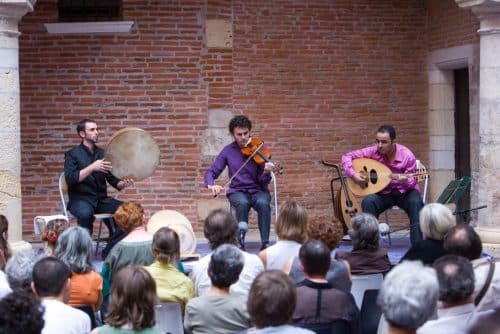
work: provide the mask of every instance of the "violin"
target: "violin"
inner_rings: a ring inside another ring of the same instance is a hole
[[[267,162],[274,163],[275,167],[273,171],[279,173],[277,174],[282,174],[282,168],[280,164],[271,161],[271,151],[263,146],[264,142],[260,138],[256,137],[251,137],[245,146],[241,148],[242,154],[254,160],[256,164],[261,165]]]

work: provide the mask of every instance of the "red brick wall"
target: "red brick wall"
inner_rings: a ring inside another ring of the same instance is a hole
[[[138,126],[151,132],[160,144],[162,161],[153,177],[118,195],[121,200],[135,199],[143,203],[149,215],[163,208],[175,209],[185,214],[198,228],[196,210],[198,200],[210,197],[202,185],[203,172],[213,158],[200,156],[203,130],[207,128],[207,108],[232,108],[234,112],[247,114],[254,121],[254,133],[261,136],[273,151],[273,158],[284,166],[284,174],[279,177],[279,200],[295,199],[304,205],[312,215],[330,215],[332,211],[329,182],[333,172],[319,163],[322,158],[338,163],[342,152],[372,144],[376,127],[384,122],[396,125],[399,140],[414,150],[417,156],[427,161],[427,105],[425,64],[426,46],[426,12],[423,2],[417,0],[355,1],[207,1],[124,1],[124,19],[137,22],[131,34],[121,35],[47,35],[42,23],[57,21],[56,1],[38,0],[34,13],[26,16],[19,26],[23,34],[20,39],[23,216],[25,237],[31,238],[33,215],[58,213],[57,175],[62,171],[64,152],[79,141],[74,129],[75,123],[85,117],[94,117],[103,131],[101,144],[115,131],[126,126]],[[204,23],[207,18],[233,19],[233,50],[207,48],[204,41]]]
[[[462,45],[470,43],[478,43],[478,38],[477,31],[479,28],[479,22],[471,10],[459,8],[454,0],[426,0],[425,5],[427,13],[427,46],[429,52],[439,49]]]

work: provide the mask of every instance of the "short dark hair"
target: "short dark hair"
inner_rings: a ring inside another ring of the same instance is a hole
[[[89,123],[97,123],[94,120],[86,118],[77,123],[76,130],[78,135],[81,131],[85,131],[86,124]]]
[[[391,140],[394,140],[396,137],[396,132],[395,128],[391,125],[382,125],[378,128],[377,133],[388,133],[390,137]]]
[[[437,274],[439,285],[439,300],[449,304],[455,304],[463,302],[473,294],[474,290],[474,271],[472,265],[469,260],[463,257],[454,255],[445,255],[434,262],[433,266],[435,269]]]
[[[247,308],[252,322],[259,328],[282,325],[288,323],[292,316],[296,305],[296,291],[295,286],[291,279],[283,272],[279,270],[269,270],[261,273],[257,276],[251,286],[247,303]]]
[[[204,224],[204,235],[206,239],[208,239],[211,249],[213,250],[223,244],[227,243],[232,244],[236,244],[237,240],[237,234],[238,226],[235,219],[231,213],[226,210],[222,209],[216,209],[211,212],[206,218]]]
[[[33,282],[37,295],[41,297],[57,296],[61,293],[67,281],[67,279],[71,277],[71,270],[63,261],[55,257],[46,257],[36,263],[33,269]]]
[[[208,273],[213,286],[224,289],[229,287],[233,284],[238,281],[239,277],[244,265],[244,257],[241,251],[236,246],[228,244],[225,244],[218,247],[211,256],[208,269]]]
[[[299,254],[299,258],[302,265],[305,273],[309,275],[313,275],[326,276],[327,273],[330,267],[331,259],[330,249],[328,247],[325,243],[319,240],[308,240],[300,247]]]
[[[114,327],[120,327],[128,323],[132,324],[132,329],[137,330],[155,326],[155,312],[154,307],[157,301],[156,288],[156,284],[149,272],[144,267],[135,265],[136,266],[126,266],[119,270],[113,278],[108,314],[105,322]]]
[[[157,230],[153,236],[152,245],[152,250],[153,254],[160,263],[170,264],[174,264],[180,257],[180,240],[178,235],[175,230],[168,227],[163,227]]]
[[[17,333],[15,332],[26,334],[40,334],[44,326],[44,318],[43,320],[44,309],[40,302],[33,294],[26,291],[18,290],[9,294],[0,300],[0,333]]]
[[[231,134],[233,134],[236,127],[245,128],[246,128],[251,131],[252,125],[251,121],[245,116],[243,115],[237,115],[230,120],[229,126],[229,130]]]
[[[481,257],[482,253],[482,244],[481,240],[479,236],[474,229],[474,228],[467,224],[461,223],[455,226],[448,231],[443,240],[443,246],[447,254],[451,254],[455,255],[462,256],[470,260],[473,260]]]

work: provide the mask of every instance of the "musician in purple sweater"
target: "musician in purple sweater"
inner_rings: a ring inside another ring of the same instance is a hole
[[[418,184],[416,178],[405,174],[415,173],[416,169],[416,159],[414,155],[407,147],[395,142],[396,136],[396,132],[393,126],[389,125],[383,125],[378,128],[376,135],[376,145],[353,151],[347,153],[342,156],[342,163],[345,174],[356,183],[361,185],[367,181],[369,176],[358,171],[354,170],[352,160],[359,158],[367,158],[375,160],[387,166],[395,174],[387,187],[377,193],[369,195],[362,200],[362,210],[373,215],[378,218],[381,213],[393,206],[398,206],[406,212],[410,221],[410,239],[412,244],[423,239],[419,224],[419,212],[423,206],[423,203]]]
[[[260,249],[264,249],[268,246],[269,240],[271,211],[270,206],[270,194],[268,188],[271,177],[270,173],[275,167],[272,162],[266,162],[263,164],[257,164],[253,159],[249,159],[240,150],[250,142],[251,134],[252,122],[245,116],[239,115],[232,118],[229,124],[229,130],[235,141],[224,147],[217,157],[212,165],[205,173],[204,182],[205,186],[211,190],[215,197],[225,188],[214,183],[227,165],[230,181],[226,194],[232,207],[236,210],[236,214],[239,224],[239,240],[241,248],[244,248],[244,242],[245,234],[248,228],[248,218],[250,208],[254,208],[257,212],[258,216],[258,223],[262,245]]]

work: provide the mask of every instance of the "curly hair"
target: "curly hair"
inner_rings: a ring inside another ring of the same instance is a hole
[[[35,334],[40,334],[44,326],[44,321],[43,317],[44,309],[40,302],[31,292],[19,290],[9,294],[0,300],[0,333],[12,333]]]
[[[132,324],[132,329],[136,330],[153,327],[155,324],[155,312],[154,307],[157,302],[156,287],[156,283],[148,271],[141,266],[126,266],[118,271],[116,275],[113,279],[109,307],[109,311],[106,318],[106,322],[111,326],[116,327],[120,327],[128,323]]]
[[[236,127],[245,128],[246,128],[251,131],[252,125],[251,121],[245,116],[243,115],[238,115],[234,117],[233,117],[230,122],[228,127],[231,134],[233,134]]]
[[[172,229],[168,227],[162,227],[153,235],[152,246],[152,253],[160,263],[169,264],[174,264],[180,257],[180,240],[178,234]]]
[[[307,224],[306,230],[307,238],[310,239],[319,240],[325,243],[328,247],[331,250],[335,249],[339,244],[343,236],[343,230],[340,221],[334,217],[330,219],[324,216],[320,216],[311,218]]]
[[[279,214],[276,223],[276,233],[280,239],[285,240],[291,240],[295,241],[299,243],[303,243],[306,238],[306,226],[308,221],[308,217],[307,213],[304,208],[294,201],[287,201],[281,206]]]
[[[126,202],[120,205],[114,214],[113,218],[116,224],[126,233],[128,233],[133,230],[133,229],[142,225],[144,220],[144,210],[139,203],[134,201],[129,201],[131,202]]]

